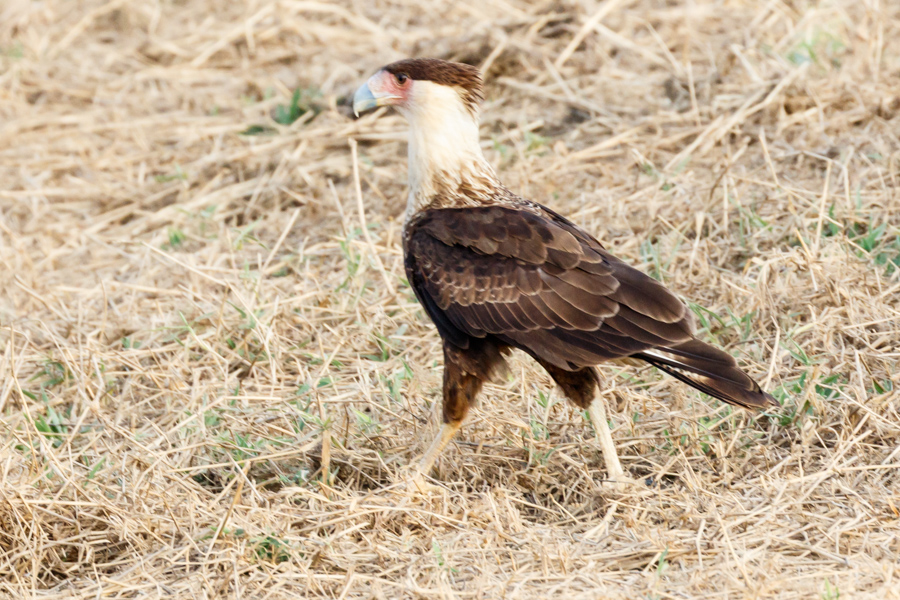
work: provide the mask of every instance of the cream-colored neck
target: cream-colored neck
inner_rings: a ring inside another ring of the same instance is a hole
[[[411,108],[405,108],[401,111],[410,123],[409,146],[408,150],[410,190],[406,214],[407,220],[414,214],[434,202],[437,195],[446,194],[452,196],[462,188],[469,189],[477,196],[480,188],[498,183],[492,168],[483,155],[480,145],[477,115],[473,114],[453,88],[426,81],[417,81]],[[460,204],[478,204],[476,197],[469,202],[461,199]],[[453,198],[445,198],[442,203],[453,204]]]

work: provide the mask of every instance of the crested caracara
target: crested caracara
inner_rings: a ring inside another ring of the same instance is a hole
[[[429,473],[437,457],[461,425],[483,384],[506,371],[504,355],[515,347],[535,358],[577,407],[588,410],[601,445],[609,480],[626,481],[609,429],[604,400],[598,393],[600,380],[594,365],[613,359],[639,359],[722,401],[747,408],[763,408],[776,402],[736,365],[734,357],[695,338],[691,310],[663,285],[612,255],[591,235],[549,208],[517,196],[503,185],[483,155],[479,141],[479,104],[482,99],[482,79],[474,66],[433,59],[407,59],[384,66],[357,91],[352,102],[355,113],[381,106],[394,106],[409,122],[409,193],[402,238],[406,274],[416,296],[443,338],[443,429],[420,462],[416,482]]]

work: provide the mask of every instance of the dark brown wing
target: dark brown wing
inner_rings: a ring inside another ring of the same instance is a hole
[[[727,402],[747,406],[761,406],[770,400],[737,366],[732,356],[696,340],[692,334],[692,317],[684,304],[661,284],[612,256],[593,238],[568,221],[545,208],[494,206],[474,208],[429,210],[418,214],[406,231],[406,269],[410,284],[444,339],[464,350],[476,339],[490,338],[520,348],[541,360],[567,370],[576,370],[615,358],[630,357],[642,358],[685,382]]]

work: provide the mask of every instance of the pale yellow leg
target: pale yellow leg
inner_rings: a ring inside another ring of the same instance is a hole
[[[625,476],[617,454],[615,446],[608,423],[606,409],[606,402],[602,395],[597,393],[590,405],[588,411],[603,453],[608,478],[617,484],[630,481]]]
[[[429,474],[440,454],[456,433],[462,427],[462,421],[455,423],[444,423],[439,434],[425,454],[420,460],[413,478],[412,483],[421,491],[434,487],[424,483],[424,477]]]

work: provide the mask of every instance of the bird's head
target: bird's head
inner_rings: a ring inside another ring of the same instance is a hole
[[[477,68],[470,65],[436,59],[420,58],[402,60],[385,66],[372,76],[354,95],[353,108],[356,114],[381,106],[395,106],[411,123],[419,116],[439,117],[444,116],[452,118],[465,113],[473,119],[477,118],[478,106],[482,98],[482,78]]]
[[[493,170],[483,156],[479,140],[478,108],[482,98],[482,81],[478,69],[470,65],[435,59],[406,59],[386,65],[360,87],[354,96],[353,109],[356,114],[381,106],[394,106],[409,122],[409,170],[410,192],[407,207],[407,219],[418,210],[431,205],[436,197],[449,198],[454,190],[492,190],[498,185]]]

